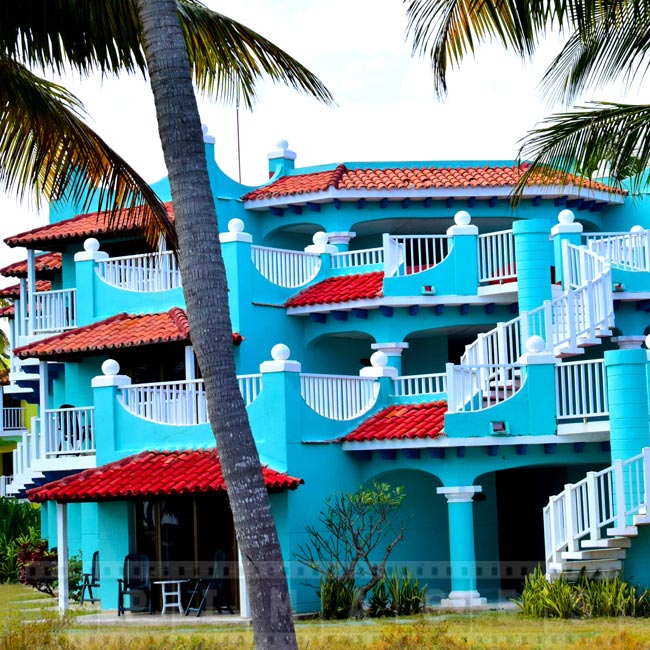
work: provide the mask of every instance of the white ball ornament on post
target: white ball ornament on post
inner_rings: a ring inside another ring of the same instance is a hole
[[[456,212],[454,216],[454,221],[457,226],[468,226],[471,222],[471,217],[470,213],[464,210]]]
[[[290,355],[290,348],[285,344],[279,343],[272,347],[271,354],[272,358],[276,361],[285,361],[289,359]]]
[[[568,225],[573,223],[575,219],[574,213],[569,209],[564,209],[559,212],[558,217],[558,222],[563,225]]]
[[[107,376],[114,376],[119,374],[120,366],[116,360],[112,359],[106,359],[102,364],[101,369],[103,374]]]
[[[244,232],[245,225],[242,219],[236,218],[232,218],[228,223],[228,231],[232,233],[240,233]]]

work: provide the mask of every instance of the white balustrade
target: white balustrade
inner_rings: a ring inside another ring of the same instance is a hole
[[[590,250],[599,256],[604,258],[617,268],[632,271],[650,271],[650,230],[641,230],[628,232],[606,233],[591,233],[583,235]]]
[[[13,482],[13,477],[9,475],[2,475],[0,478],[0,497],[7,497],[11,496],[8,490],[9,485]]]
[[[403,277],[429,270],[442,262],[449,255],[449,238],[445,235],[386,235],[384,239],[385,276]]]
[[[83,455],[95,453],[94,418],[94,407],[67,407],[56,409],[45,409],[45,427],[43,433],[44,454],[46,458],[54,458],[67,455]]]
[[[43,292],[34,292],[33,297],[34,312],[27,316],[31,321],[34,334],[57,332],[76,327],[76,289],[63,289]]]
[[[353,268],[365,266],[378,266],[384,264],[384,248],[374,248],[334,253],[331,254],[331,269]]]
[[[324,417],[336,420],[348,420],[356,418],[370,410],[376,402],[379,391],[379,383],[374,378],[313,374],[300,374],[301,394],[308,406]]]
[[[274,284],[288,288],[295,288],[306,284],[316,277],[321,267],[321,259],[319,254],[257,246],[251,246],[251,254],[253,263],[262,276]]]
[[[20,430],[25,428],[24,423],[25,407],[4,407],[2,410],[2,430],[7,431]]]
[[[262,373],[257,374],[243,375],[238,375],[237,378],[239,386],[244,402],[246,406],[250,405],[258,396],[262,389]]]
[[[478,235],[478,255],[479,283],[502,283],[516,279],[515,241],[512,230],[491,233]]]
[[[404,396],[433,395],[447,392],[447,377],[446,373],[435,373],[433,374],[428,374],[404,376],[396,377],[393,381],[394,391],[394,395],[398,397]]]
[[[609,412],[607,394],[606,372],[602,360],[589,361],[566,362],[556,366],[556,412],[558,420],[566,420],[578,418],[583,419],[608,416]]]
[[[209,420],[203,379],[172,382],[162,382],[132,385],[121,388],[120,401],[129,412],[144,419],[162,424],[181,426],[207,424]],[[237,376],[239,388],[247,407],[259,394],[262,387],[262,374],[252,374]]]
[[[466,412],[474,412],[494,406],[512,397],[521,388],[521,364],[487,364],[459,365],[447,364],[447,381],[448,409],[449,413]]]
[[[137,416],[153,422],[171,425],[193,425],[204,424],[208,422],[207,405],[203,379],[172,382],[160,382],[125,386],[121,390],[120,402],[128,411]]]
[[[182,286],[181,277],[175,253],[171,251],[159,251],[161,252],[111,258],[97,262],[97,273],[108,284],[122,289],[138,292],[158,292],[177,288]]]
[[[582,540],[597,541],[606,537],[608,527],[623,529],[634,524],[633,515],[645,513],[649,500],[647,479],[650,468],[650,448],[644,448],[642,453],[624,461],[618,460],[611,466],[599,472],[589,472],[586,477],[576,484],[570,484],[558,495],[551,497],[543,512],[545,533],[546,561],[551,565],[560,562],[564,551],[576,551],[580,549]]]

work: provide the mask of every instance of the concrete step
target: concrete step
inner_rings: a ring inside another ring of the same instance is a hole
[[[564,358],[576,356],[584,354],[584,349],[578,347],[574,348],[570,347],[567,345],[562,345],[554,347],[554,356],[560,358]]]
[[[627,550],[623,548],[597,548],[599,549],[583,550],[572,552],[565,551],[561,554],[562,560],[572,561],[595,560],[606,559],[621,560],[625,559]]]
[[[564,580],[570,583],[576,582],[583,574],[582,569],[576,570],[568,570],[561,572],[547,572],[546,576],[550,583],[562,576]],[[592,571],[586,570],[586,577],[592,579],[612,579],[620,576],[620,570],[606,570]]]
[[[583,549],[599,549],[604,548],[608,549],[621,548],[626,549],[631,547],[631,539],[628,537],[610,537],[597,540],[584,540],[580,543]]]
[[[599,345],[601,344],[601,340],[598,338],[591,338],[586,336],[584,337],[578,337],[577,342],[578,347],[583,348]]]
[[[611,537],[617,537],[621,536],[628,537],[634,537],[638,536],[638,528],[635,526],[628,526],[621,528],[613,527],[607,529],[607,535]]]
[[[582,570],[586,570],[588,573],[593,572],[605,572],[618,571],[622,570],[623,564],[621,560],[611,559],[584,560],[571,560],[564,562],[548,563],[547,570],[553,573],[561,573],[565,574],[569,572],[579,573]]]

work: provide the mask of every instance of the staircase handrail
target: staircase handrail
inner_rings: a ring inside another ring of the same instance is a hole
[[[300,378],[301,395],[307,405],[320,415],[329,419],[342,421],[354,419],[369,411],[376,403],[380,388],[379,383],[375,378],[354,376],[301,373]]]
[[[650,230],[639,229],[628,232],[592,233],[583,235],[589,250],[610,261],[612,265],[619,269],[631,271],[650,271]]]
[[[567,484],[561,493],[551,497],[544,509],[544,525],[547,563],[559,563],[563,551],[575,552],[579,550],[581,541],[587,538],[591,542],[606,538],[611,525],[615,534],[620,534],[633,524],[632,517],[645,511],[649,502],[650,448],[644,448],[641,453],[625,460],[616,460],[614,464],[598,472],[589,472],[585,478],[574,484]]]
[[[274,248],[262,246],[251,245],[251,256],[253,263],[262,276],[272,283],[287,288],[294,288],[302,286],[314,279],[320,270],[321,266],[321,258],[319,254],[301,251]]]
[[[603,360],[564,362],[556,366],[556,416],[558,421],[578,418],[583,419],[609,416],[607,389],[607,378]]]

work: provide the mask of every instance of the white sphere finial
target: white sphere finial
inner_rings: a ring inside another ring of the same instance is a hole
[[[290,353],[290,349],[286,344],[279,343],[272,347],[271,354],[272,358],[276,361],[285,361],[289,359]]]
[[[650,334],[648,334],[645,339],[645,344],[647,349],[650,350]]]
[[[454,221],[457,226],[466,226],[470,224],[471,220],[471,215],[466,210],[462,210],[457,212],[454,216]]]
[[[204,124],[201,125],[203,136],[203,142],[205,143],[214,144],[216,139],[212,136],[208,135],[208,126]]]
[[[287,150],[289,145],[287,140],[285,139],[281,139],[276,145],[278,149],[283,150]]]
[[[93,253],[98,251],[100,246],[99,241],[95,238],[92,237],[85,240],[83,245],[85,251]]]
[[[312,240],[315,245],[327,245],[329,240],[327,233],[322,231],[317,231],[313,236]]]
[[[240,233],[244,231],[245,224],[242,219],[236,218],[232,218],[228,223],[228,231],[232,233]]]
[[[101,369],[103,374],[107,376],[114,376],[118,374],[120,369],[119,363],[113,359],[108,359],[102,363]]]
[[[559,212],[558,217],[558,222],[561,224],[566,225],[570,224],[574,222],[575,216],[572,210],[568,209],[564,209]]]
[[[371,354],[370,361],[373,367],[385,367],[388,362],[388,357],[383,351],[379,350]]]
[[[525,346],[528,353],[533,354],[538,354],[544,351],[546,346],[544,339],[538,335],[533,335],[526,340]]]
[[[630,232],[633,233],[643,232],[645,229],[640,225],[636,225],[631,228]]]

